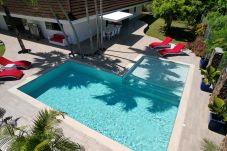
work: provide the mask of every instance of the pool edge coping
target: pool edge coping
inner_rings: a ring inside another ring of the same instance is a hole
[[[185,120],[188,104],[189,99],[191,91],[192,85],[193,77],[195,70],[195,65],[186,63],[180,61],[176,61],[170,60],[170,61],[186,65],[190,66],[189,67],[189,69],[187,77],[182,95],[178,109],[178,110],[174,124],[171,135],[171,137],[170,137],[167,149],[169,151],[178,151],[182,135],[183,128],[185,127]]]
[[[156,57],[144,55],[140,55],[134,60],[138,61],[135,63],[131,63],[129,64],[127,69],[128,69],[123,76],[123,77],[130,73],[143,59],[144,58],[152,58],[166,61],[180,64],[189,66],[189,68],[183,91],[178,109],[170,137],[169,140],[167,148],[167,151],[178,151],[182,135],[182,132],[185,125],[185,120],[187,108],[187,106],[189,99],[190,94],[192,85],[192,82],[189,82],[193,80],[193,76],[195,71],[195,65],[179,61],[173,60],[168,60],[164,58],[160,57]]]
[[[129,148],[128,148],[122,144],[90,128],[82,124],[76,120],[72,118],[67,115],[65,115],[65,117],[63,120],[64,123],[69,126],[76,130],[81,132],[83,134],[92,139],[94,139],[94,141],[96,141],[101,145],[109,149],[114,151],[116,149],[120,151],[133,151]],[[7,90],[11,93],[17,96],[23,100],[24,101],[40,109],[47,109],[54,110],[51,107],[26,94],[19,90],[18,89],[18,88],[35,79],[43,75],[34,75],[32,76],[27,78],[22,82],[15,86]],[[50,68],[47,72],[51,70]]]
[[[192,83],[188,83],[193,80],[193,76],[195,68],[195,65],[186,63],[179,61],[171,60],[163,59],[165,58],[155,57],[158,59],[176,63],[187,65],[189,66],[189,69],[186,81],[185,82],[185,86],[184,88],[176,117],[168,144],[167,149],[169,151],[177,151],[180,143],[181,134],[182,134],[185,116],[186,115],[188,98],[190,95],[191,87]],[[77,130],[82,132],[82,133],[98,142],[101,145],[111,150],[126,151],[131,151],[131,149],[120,143],[106,136],[105,136],[98,132],[82,124],[76,120],[66,115],[64,120],[63,121],[64,123],[73,128]],[[70,61],[71,61],[84,65],[108,72],[108,73],[117,74],[112,71],[107,69],[86,63],[76,60],[69,59],[51,68],[50,68],[42,72],[42,74],[38,75],[33,75],[27,78],[23,81],[15,86],[7,90],[10,92],[30,104],[41,109],[47,108],[48,109],[52,109],[52,108],[45,104],[18,90],[18,88],[50,71],[57,67],[63,63]],[[128,73],[134,65],[136,65],[139,60],[144,57],[151,57],[149,56],[143,55],[139,55],[134,59],[135,63],[129,63],[124,74],[122,75],[117,75],[123,77],[125,76],[124,75]]]

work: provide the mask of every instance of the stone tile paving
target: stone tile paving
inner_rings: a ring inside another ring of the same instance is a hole
[[[25,59],[29,61],[33,62],[33,67],[29,70],[24,70],[25,75],[21,80],[13,81],[1,81],[0,86],[0,106],[6,109],[8,115],[12,115],[16,117],[22,117],[19,122],[20,125],[24,125],[31,124],[31,121],[39,110],[39,109],[32,105],[27,103],[9,92],[7,90],[33,75],[40,75],[45,72],[45,70],[53,67],[69,59],[68,55],[69,51],[63,48],[41,43],[25,40],[24,41],[26,48],[32,49],[31,54],[22,54],[18,55],[17,53],[20,49],[19,45],[15,37],[0,34],[0,38],[6,45],[7,50],[4,56],[10,59],[15,60]],[[186,111],[185,123],[182,134],[179,149],[179,151],[194,151],[201,150],[201,142],[203,138],[210,138],[218,143],[224,137],[207,129],[208,121],[208,114],[209,110],[207,106],[210,94],[200,91],[199,86],[201,77],[198,65],[200,59],[188,50],[185,55],[168,57],[165,59],[180,61],[195,65],[196,69],[195,68],[194,78],[192,82],[192,88],[191,93]],[[110,41],[105,42],[107,50],[102,56],[86,57],[83,60],[78,57],[73,59],[83,62],[102,68],[106,69],[121,75],[126,71],[129,64],[135,63],[135,59],[142,55],[148,55],[157,56],[157,53],[147,47],[150,42],[157,41],[158,39],[144,35],[143,31],[146,26],[143,22],[138,22],[138,24],[133,24],[129,26],[132,28],[127,30],[127,34],[116,37]],[[91,138],[84,136],[81,132],[77,132],[68,125],[62,124],[64,129],[65,135],[70,137],[74,140],[84,145],[87,150],[100,151],[109,150],[106,147],[99,144]],[[81,47],[86,46],[87,51],[89,51],[84,41]]]

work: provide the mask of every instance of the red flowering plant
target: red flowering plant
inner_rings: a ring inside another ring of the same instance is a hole
[[[186,41],[186,48],[190,50],[192,50],[193,46],[193,43],[188,41],[187,39]]]
[[[197,56],[203,57],[205,54],[205,43],[203,37],[199,36],[200,37],[197,37],[195,41],[194,41],[192,45],[192,49],[191,49],[195,54]]]

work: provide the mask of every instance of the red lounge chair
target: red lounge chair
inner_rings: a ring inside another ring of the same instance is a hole
[[[30,68],[31,64],[31,62],[23,60],[17,61],[12,61],[7,59],[3,57],[0,57],[0,64],[4,66],[6,66],[8,64],[14,64],[17,68],[28,69]]]
[[[0,69],[0,78],[12,78],[19,79],[23,76],[23,72],[19,70],[15,69],[10,69],[8,70],[3,70],[1,71]]]
[[[167,37],[161,42],[152,42],[149,46],[149,47],[154,48],[168,45],[172,40],[172,38],[171,37]]]
[[[158,53],[162,56],[164,56],[170,54],[177,54],[181,53],[183,48],[184,48],[184,44],[182,43],[178,43],[175,47],[171,49],[169,48],[165,48],[161,50],[158,51]]]

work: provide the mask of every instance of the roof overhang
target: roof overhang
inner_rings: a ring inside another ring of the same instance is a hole
[[[125,19],[129,18],[133,16],[133,14],[124,12],[117,11],[117,12],[110,13],[105,15],[103,15],[103,20],[105,20],[113,22],[119,22]]]

